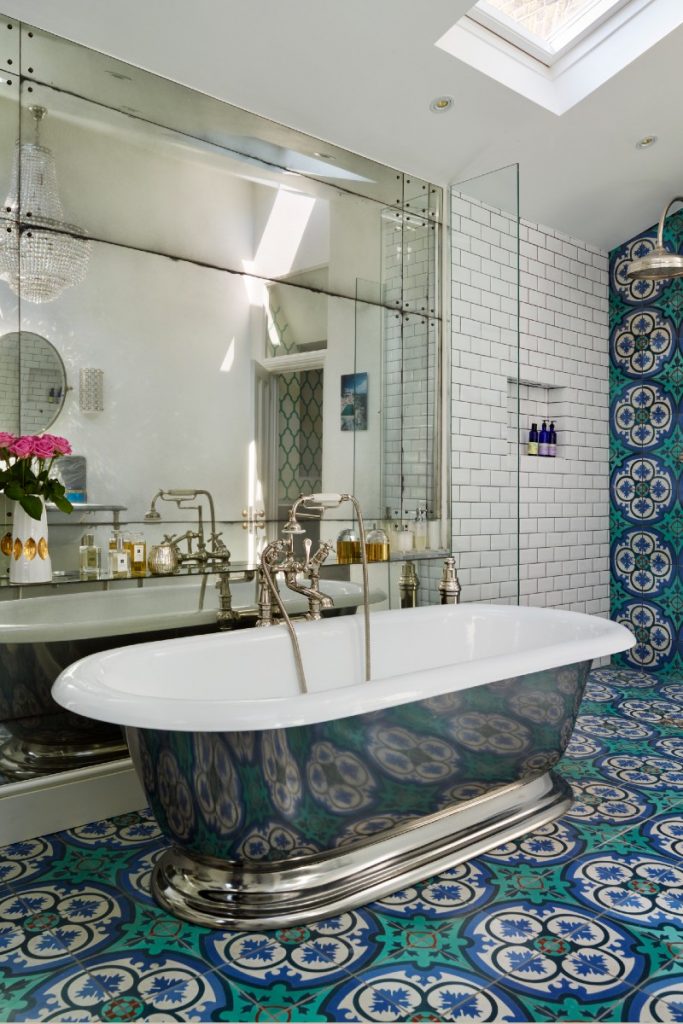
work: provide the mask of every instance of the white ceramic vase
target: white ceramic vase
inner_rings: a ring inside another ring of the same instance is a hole
[[[33,519],[26,513],[18,502],[14,502],[12,513],[12,550],[10,556],[10,582],[20,584],[52,582],[52,568],[48,545],[48,530],[45,506],[42,502],[42,514],[40,520]]]

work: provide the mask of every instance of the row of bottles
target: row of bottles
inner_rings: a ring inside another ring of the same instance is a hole
[[[544,420],[539,434],[537,423],[533,423],[529,435],[527,453],[529,455],[547,457],[555,457],[557,450],[557,434],[554,422],[550,423],[549,429]]]
[[[146,575],[147,568],[146,543],[142,534],[124,534],[115,529],[108,543],[106,568],[102,564],[102,551],[95,543],[94,534],[86,534],[82,537],[79,553],[80,574],[82,578],[99,579],[104,569],[105,574],[112,578],[142,577]]]
[[[372,562],[389,561],[391,550],[403,555],[415,551],[441,550],[441,520],[427,520],[427,508],[417,507],[414,519],[403,523],[392,520],[388,522],[386,531],[373,523],[372,528],[366,535],[367,561]],[[354,528],[342,530],[337,540],[337,561],[341,564],[348,564],[361,561],[361,544],[359,532]]]
[[[336,545],[337,555],[337,563],[342,564],[349,564],[362,561],[362,553],[360,536],[356,528],[352,527],[342,531],[338,536]],[[388,561],[390,556],[390,547],[388,538],[385,531],[373,524],[373,528],[366,534],[366,556],[368,562],[377,562]]]

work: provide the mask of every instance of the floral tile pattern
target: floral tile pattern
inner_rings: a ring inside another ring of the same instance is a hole
[[[652,250],[657,230],[653,227],[610,252],[610,453],[611,617],[629,626],[637,638],[636,646],[612,660],[630,667],[682,674],[681,631],[683,627],[683,578],[680,571],[683,558],[683,420],[681,416],[683,397],[683,283],[680,278],[656,281],[630,281],[627,274],[629,261]],[[665,245],[676,254],[683,248],[683,218],[679,212],[666,220]]]
[[[164,845],[154,818],[145,810],[0,849],[0,1019],[12,1021],[241,1021],[364,1022],[683,1021],[683,682],[667,674],[620,667],[593,671],[574,736],[559,769],[573,785],[576,801],[564,818],[367,906],[307,926],[252,933],[211,930],[178,920],[157,907],[149,893],[150,873]]]

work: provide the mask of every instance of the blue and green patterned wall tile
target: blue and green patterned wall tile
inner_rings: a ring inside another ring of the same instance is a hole
[[[626,272],[631,261],[646,254],[655,246],[656,228],[651,228],[610,252],[610,455],[611,617],[629,626],[639,640],[634,649],[615,658],[615,662],[650,670],[682,672],[683,668],[683,487],[683,279],[630,282]],[[683,250],[683,213],[668,218],[664,242],[675,252]]]

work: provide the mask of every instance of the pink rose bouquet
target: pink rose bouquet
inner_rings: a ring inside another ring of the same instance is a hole
[[[65,488],[58,480],[50,476],[53,464],[59,456],[71,454],[71,446],[65,438],[49,434],[16,436],[10,433],[0,431],[0,493],[4,493],[9,499],[18,501],[22,508],[34,519],[40,519],[44,501],[49,501],[65,512],[71,512],[73,507],[65,496]]]

